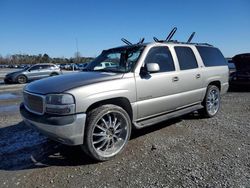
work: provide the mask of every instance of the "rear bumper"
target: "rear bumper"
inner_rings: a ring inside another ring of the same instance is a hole
[[[27,125],[38,130],[40,132],[52,139],[61,143],[68,145],[79,145],[83,144],[84,132],[86,116],[84,113],[65,116],[57,116],[45,115],[39,116],[41,115],[36,115],[26,110],[23,104],[21,104],[20,107],[20,112],[24,122]]]

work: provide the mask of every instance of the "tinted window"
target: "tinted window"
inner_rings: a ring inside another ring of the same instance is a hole
[[[42,69],[51,69],[53,67],[50,65],[41,65]]]
[[[197,46],[197,48],[200,54],[205,66],[209,67],[212,66],[227,66],[227,64],[226,60],[220,51],[216,48],[211,47]]]
[[[177,56],[179,62],[180,70],[184,70],[193,69],[198,67],[196,59],[193,52],[191,48],[187,47],[175,47],[175,49]]]
[[[155,63],[159,64],[160,70],[160,72],[174,71],[175,69],[173,60],[170,52],[168,48],[166,47],[153,47],[155,48],[151,48],[145,60],[145,64],[150,63]]]
[[[39,67],[41,66],[37,65],[30,68],[31,71],[38,70],[41,68]]]

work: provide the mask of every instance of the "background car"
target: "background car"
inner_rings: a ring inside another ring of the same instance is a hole
[[[234,62],[236,70],[235,72],[230,73],[230,76],[229,83],[231,87],[244,86],[250,87],[250,53],[247,53],[243,54],[239,54],[233,57],[232,60]]]
[[[59,67],[56,65],[49,63],[45,63],[41,64],[37,64],[30,67],[25,67],[24,69],[10,73],[6,75],[4,81],[6,84],[13,83],[18,83],[23,84],[29,81],[45,78],[46,77],[58,75],[62,73]]]

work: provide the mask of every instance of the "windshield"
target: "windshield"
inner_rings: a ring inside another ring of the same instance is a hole
[[[28,65],[24,67],[23,70],[27,70],[31,67],[29,66]]]
[[[124,48],[126,47],[113,49],[103,51],[101,55],[97,57],[94,61],[89,64],[86,69],[88,71],[93,71],[114,72],[120,72],[122,73],[129,72],[133,69],[141,54],[144,48],[144,46],[135,46],[137,47],[132,47]]]

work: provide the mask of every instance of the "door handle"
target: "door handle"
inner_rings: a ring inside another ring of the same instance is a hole
[[[196,75],[196,79],[198,79],[202,76],[199,74],[198,74]]]
[[[176,75],[176,77],[173,77],[172,80],[174,82],[179,81],[179,79]]]

